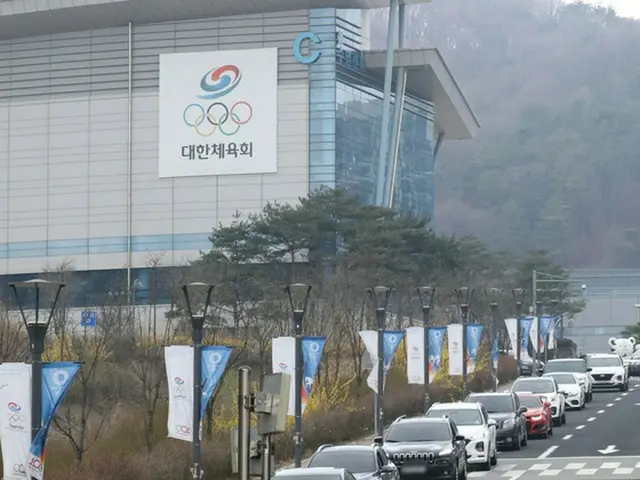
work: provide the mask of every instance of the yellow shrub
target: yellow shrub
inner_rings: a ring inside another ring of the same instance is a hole
[[[348,379],[340,379],[337,383],[327,387],[323,384],[316,383],[308,400],[305,412],[327,411],[337,406],[344,406],[349,403],[352,385],[355,380],[355,377]]]

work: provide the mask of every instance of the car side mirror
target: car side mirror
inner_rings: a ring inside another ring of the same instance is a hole
[[[464,436],[465,435],[457,434],[455,437],[455,441],[464,441],[466,440]]]
[[[497,426],[497,421],[495,419],[491,418],[488,421],[488,426]]]
[[[377,446],[382,446],[384,442],[383,443],[383,438],[380,436],[375,436],[373,440],[373,444]]]
[[[592,367],[589,367],[585,370],[588,372],[589,372],[593,371]]]
[[[524,414],[528,409],[524,406],[520,406],[517,411],[518,415]]]

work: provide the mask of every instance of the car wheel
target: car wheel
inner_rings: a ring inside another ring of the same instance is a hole
[[[587,395],[586,401],[587,403],[592,401],[593,399],[593,394],[592,392],[588,392]]]
[[[625,387],[626,386],[622,385],[619,387],[619,391],[623,392],[625,391]]]
[[[561,424],[564,425],[566,424],[566,412],[562,414],[561,419]]]
[[[523,437],[521,442],[521,446],[527,446],[528,442],[528,433],[526,429],[524,431]]]
[[[512,444],[512,449],[517,451],[521,450],[521,440],[520,436],[517,436],[513,439]]]
[[[490,461],[491,466],[493,466],[497,465],[497,448],[498,447],[494,448],[493,454]]]
[[[553,427],[552,423],[549,424],[548,435],[551,436],[553,435]]]
[[[555,417],[552,421],[554,426],[561,426],[562,422],[560,417],[556,418]]]

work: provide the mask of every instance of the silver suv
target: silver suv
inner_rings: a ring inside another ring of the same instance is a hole
[[[628,390],[629,383],[628,370],[624,365],[622,358],[616,354],[591,354],[587,360],[587,364],[591,369],[591,376],[593,379],[593,388],[617,389],[624,391]]]
[[[580,385],[584,386],[585,394],[585,402],[591,402],[593,395],[593,384],[590,373],[591,372],[591,368],[587,366],[587,362],[581,358],[569,358],[565,359],[554,359],[548,361],[545,367],[544,373],[574,373],[578,377]]]

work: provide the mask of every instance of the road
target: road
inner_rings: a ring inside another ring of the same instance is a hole
[[[637,426],[637,419],[640,414],[640,380],[632,377],[629,392],[594,392],[594,398],[583,411],[568,411],[567,416],[567,424],[561,427],[555,427],[553,436],[546,439],[530,439],[528,446],[519,451],[510,451],[500,452],[498,465],[489,472],[470,472],[469,479],[480,478],[487,480],[539,480],[556,477],[560,480],[570,479],[619,480],[640,479],[640,430]]]

